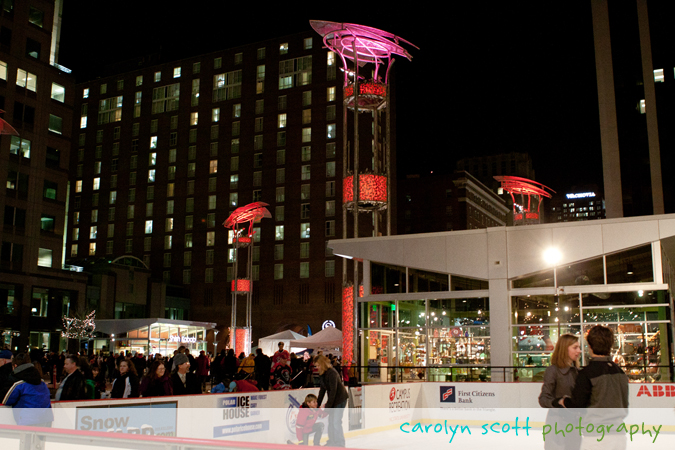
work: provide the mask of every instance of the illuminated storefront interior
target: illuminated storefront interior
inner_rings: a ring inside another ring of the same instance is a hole
[[[103,352],[110,351],[114,353],[126,352],[148,354],[154,354],[159,353],[165,356],[170,355],[181,346],[185,346],[194,356],[202,350],[206,350],[206,335],[208,330],[215,328],[215,323],[174,320],[166,319],[128,319],[126,320],[105,320],[97,321],[96,331],[105,336],[94,338],[94,352]]]
[[[675,254],[675,215],[606,220],[591,223],[566,223],[402,236],[329,241],[334,253],[364,260],[363,291],[371,293],[359,299],[359,361],[363,382],[428,380],[433,381],[541,381],[559,336],[566,333],[582,336],[594,325],[605,325],[615,332],[614,360],[622,366],[633,382],[673,381],[673,302],[670,281],[673,277],[672,259]],[[561,260],[552,264],[543,259],[544,250],[552,247],[560,248]],[[588,347],[582,338],[582,365],[589,361]]]

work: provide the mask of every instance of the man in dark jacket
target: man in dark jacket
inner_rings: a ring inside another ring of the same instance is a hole
[[[255,369],[255,376],[257,383],[258,388],[261,390],[269,390],[270,377],[271,365],[271,361],[269,357],[263,353],[262,349],[258,348],[256,351],[257,355],[254,359]]]
[[[78,400],[87,399],[85,388],[86,381],[84,375],[77,369],[78,357],[74,355],[69,355],[65,358],[64,365],[64,371],[66,372],[66,376],[60,384],[55,396],[55,400],[59,401],[64,400]]]
[[[183,395],[202,394],[196,374],[189,372],[190,364],[186,355],[182,353],[178,353],[173,359],[176,366],[176,371],[172,373],[170,377],[173,389],[173,395]]]
[[[2,403],[8,406],[12,406],[15,420],[18,425],[31,426],[50,426],[53,419],[53,414],[51,410],[49,389],[42,380],[38,371],[32,363],[28,354],[22,353],[15,357],[10,365],[14,368],[8,380],[11,384],[9,389],[3,397]]]

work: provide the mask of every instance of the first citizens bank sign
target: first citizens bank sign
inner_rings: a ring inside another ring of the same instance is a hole
[[[477,400],[481,398],[490,397],[496,397],[496,393],[479,390],[467,390],[465,391],[459,390],[454,386],[440,386],[440,403],[443,404],[454,403],[473,403],[475,398]]]

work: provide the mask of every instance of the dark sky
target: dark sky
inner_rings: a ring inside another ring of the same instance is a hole
[[[142,0],[109,2],[65,0],[60,63],[74,70],[79,82],[104,74],[106,64],[160,51],[165,62],[310,29],[309,19],[351,22],[380,28],[400,36],[418,46],[420,50],[410,49],[414,60],[399,59],[396,64],[398,164],[400,172],[451,171],[461,157],[515,151],[529,153],[533,159],[538,181],[560,192],[577,183],[602,183],[596,83],[590,2],[488,2],[484,1],[450,2],[441,10],[418,1],[419,8],[387,6],[378,7],[376,3],[312,8],[289,7],[279,4],[272,10],[262,10],[264,2],[240,2],[251,6],[236,5],[226,1],[160,2]]]

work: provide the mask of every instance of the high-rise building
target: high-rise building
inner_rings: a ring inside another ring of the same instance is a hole
[[[71,170],[73,179],[67,248],[72,261],[135,256],[150,270],[152,279],[167,284],[167,314],[171,314],[168,297],[181,308],[182,319],[216,321],[222,329],[230,323],[230,281],[233,277],[231,234],[222,225],[234,209],[258,201],[267,203],[273,218],[254,224],[252,316],[253,340],[282,329],[315,330],[327,319],[339,325],[341,316],[341,262],[326,247],[327,240],[342,235],[343,130],[342,77],[335,54],[322,48],[321,37],[311,30],[307,32],[148,67],[78,85]],[[362,149],[373,145],[372,131],[365,117],[359,141]],[[361,226],[372,234],[373,224],[366,220]]]
[[[601,190],[596,186],[573,186],[569,192],[556,194],[551,198],[546,222],[550,223],[580,221],[602,219],[606,218],[605,203]]]
[[[0,109],[5,110],[4,119],[16,129],[18,136],[5,135],[0,140],[0,182],[5,186],[0,193],[1,234],[0,273],[0,345],[8,345],[14,350],[24,350],[28,344],[33,348],[65,349],[67,343],[61,337],[62,316],[82,307],[86,289],[86,276],[64,267],[62,251],[66,229],[69,188],[68,179],[72,127],[71,120],[75,91],[70,71],[57,63],[61,7],[61,2],[41,0],[23,2],[3,1],[0,8]],[[77,218],[71,214],[69,220]]]
[[[474,177],[489,188],[495,190],[499,187],[500,183],[494,179],[494,176],[516,176],[533,180],[536,179],[531,157],[526,153],[512,152],[492,155],[468,157],[462,159],[457,162],[457,170],[468,172]]]
[[[670,25],[670,4],[640,0],[633,2],[609,2],[605,0],[591,1],[596,65],[603,167],[604,192],[608,218],[669,213],[675,212],[675,181],[662,171],[675,165],[675,157],[671,149],[675,140],[675,134],[669,125],[675,118],[675,111],[672,100],[675,87],[673,47],[674,37]]]
[[[400,234],[409,234],[474,229],[501,226],[506,226],[509,210],[505,201],[469,173],[462,171],[457,171],[451,175],[440,174],[416,175],[408,175],[406,179],[398,182],[398,226]]]

